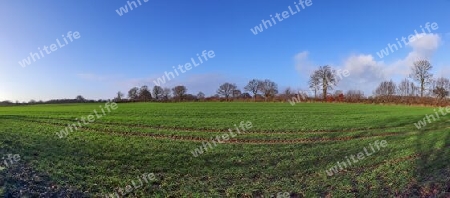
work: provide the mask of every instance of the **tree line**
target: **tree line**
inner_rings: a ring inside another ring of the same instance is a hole
[[[435,78],[431,71],[433,67],[431,63],[427,60],[418,60],[413,63],[409,77],[404,79],[398,84],[392,80],[381,82],[375,90],[374,95],[376,98],[385,102],[395,102],[412,104],[416,103],[425,104],[447,104],[450,91],[450,80],[445,77],[441,77]]]
[[[219,86],[215,95],[207,97],[203,92],[199,92],[195,95],[187,93],[188,89],[182,85],[176,86],[172,88],[164,88],[160,86],[154,86],[152,89],[145,85],[131,88],[127,93],[125,98],[125,94],[119,91],[113,101],[120,102],[159,102],[157,101],[166,102],[195,101],[220,101],[243,100],[251,100],[255,101],[259,100],[270,101],[274,100],[278,93],[278,85],[274,82],[268,79],[264,80],[253,79],[244,88],[244,92],[237,88],[237,84],[226,82]],[[254,96],[250,95],[251,92]]]
[[[137,102],[160,101],[166,102],[175,101],[243,101],[272,101],[283,102],[294,100],[301,102],[350,102],[383,103],[434,104],[442,102],[446,102],[450,91],[450,79],[444,77],[434,78],[431,72],[433,67],[429,60],[423,59],[414,62],[409,77],[397,84],[392,80],[380,82],[373,92],[372,96],[368,97],[360,90],[348,90],[345,92],[341,90],[336,90],[333,94],[332,92],[338,84],[340,80],[350,75],[349,71],[336,70],[327,65],[321,66],[316,70],[311,73],[308,82],[308,90],[295,90],[289,87],[281,91],[276,83],[268,79],[263,80],[259,79],[252,79],[244,86],[242,90],[234,83],[226,82],[220,85],[213,96],[206,97],[204,93],[200,92],[195,95],[187,93],[187,88],[181,85],[171,88],[164,88],[159,86],[155,86],[151,89],[147,86],[137,87],[131,88],[128,92],[126,99],[123,93],[118,92],[114,100],[120,102]]]
[[[348,90],[345,93],[341,90],[336,90],[333,94],[332,92],[341,79],[350,75],[349,71],[336,70],[327,65],[321,66],[316,70],[311,73],[308,82],[308,90],[295,90],[289,87],[281,91],[276,83],[268,79],[263,80],[259,79],[252,79],[244,86],[242,90],[234,83],[226,82],[220,85],[216,91],[215,95],[206,97],[203,92],[198,92],[196,95],[188,93],[186,86],[180,85],[171,88],[156,86],[151,88],[146,85],[131,88],[126,95],[119,91],[112,101],[119,102],[172,102],[195,101],[258,101],[267,102],[271,101],[278,102],[320,102],[383,103],[426,104],[438,104],[447,103],[450,90],[450,79],[444,77],[434,78],[431,72],[433,67],[429,60],[423,59],[414,62],[409,77],[403,80],[398,84],[392,80],[381,82],[375,89],[371,97],[366,97],[363,91],[359,90]],[[44,102],[31,100],[28,104],[54,103],[106,102],[112,100],[86,100],[83,96],[78,96],[74,99],[64,99],[52,100]],[[13,103],[9,101],[2,101],[0,105],[4,105],[25,104],[23,103]]]

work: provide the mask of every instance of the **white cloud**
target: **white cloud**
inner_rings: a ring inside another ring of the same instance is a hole
[[[352,55],[345,60],[342,65],[336,69],[348,70],[350,74],[348,77],[342,79],[339,83],[337,89],[346,90],[355,89],[364,91],[366,95],[370,95],[373,88],[380,82],[386,79],[386,75],[384,71],[385,66],[383,61],[379,62],[375,61],[373,55]]]
[[[344,90],[356,89],[364,91],[366,95],[371,95],[376,86],[382,81],[392,79],[399,79],[408,77],[412,63],[419,58],[426,58],[430,59],[442,43],[441,37],[437,34],[420,34],[421,38],[411,42],[409,46],[411,51],[406,57],[387,63],[383,61],[377,61],[373,55],[361,54],[351,55],[341,63],[332,67],[337,70],[348,70],[351,75],[343,79],[339,82],[337,89]],[[296,68],[302,76],[306,73],[310,74],[317,66],[312,65],[310,60],[308,59],[309,54],[306,50],[296,55],[294,59],[296,62]]]
[[[402,59],[397,60],[388,65],[386,69],[386,75],[392,78],[399,77],[407,77],[410,72],[410,69],[413,62],[419,59],[431,59],[434,54],[439,47],[441,45],[442,41],[441,37],[437,34],[420,34],[420,39],[417,39],[409,44],[412,50],[407,56]]]
[[[304,51],[299,53],[294,56],[295,66],[296,64],[296,70],[302,73],[309,73],[313,70],[315,66],[309,59],[309,53],[308,51]]]
[[[441,43],[441,37],[437,34],[420,34],[415,36],[419,39],[416,39],[408,44],[413,48],[413,52],[417,52],[416,56],[417,55],[428,57],[432,55],[438,48]]]

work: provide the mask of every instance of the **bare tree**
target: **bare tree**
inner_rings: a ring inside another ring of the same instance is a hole
[[[76,101],[79,102],[85,102],[86,100],[83,96],[79,95],[76,97]]]
[[[433,82],[432,90],[434,95],[439,99],[443,99],[449,95],[450,87],[450,80],[447,78],[442,77],[440,78],[439,78],[434,81]]]
[[[314,71],[312,75],[311,74],[310,79],[309,83],[311,88],[311,85],[319,85],[316,87],[321,87],[323,92],[322,95],[324,100],[326,100],[328,90],[333,90],[333,86],[337,86],[338,80],[336,77],[336,71],[331,68],[331,67],[327,65],[325,66],[320,66],[318,70]]]
[[[450,79],[443,77],[441,77],[439,78],[434,81],[435,87],[441,87],[448,91],[450,91]]]
[[[403,96],[414,96],[417,88],[416,87],[413,82],[409,81],[408,79],[404,79],[398,86],[398,90],[397,91],[398,95]]]
[[[314,77],[315,73],[313,73],[312,75],[311,73],[310,80],[309,79],[308,83],[310,90],[314,91],[314,98],[317,99],[317,92],[320,88],[320,78],[317,78],[315,75]]]
[[[128,98],[133,101],[139,100],[138,99],[139,95],[138,91],[139,93],[139,88],[135,87],[133,88],[131,88],[128,92]]]
[[[262,82],[261,83],[259,87],[260,91],[262,92],[265,97],[266,102],[268,98],[272,98],[273,97],[277,94],[278,94],[278,85],[274,82],[270,80],[267,79]]]
[[[449,95],[449,91],[446,90],[442,87],[438,87],[434,89],[433,92],[436,96],[437,98],[442,100],[443,99]]]
[[[348,102],[360,102],[364,97],[364,93],[362,91],[358,90],[351,90],[347,91],[347,92],[345,96],[345,100]]]
[[[139,89],[139,100],[142,101],[146,102],[151,100],[152,98],[151,92],[150,91],[148,87],[148,86],[145,85],[143,86]]]
[[[205,98],[205,94],[204,93],[200,91],[197,95],[197,99],[201,101],[203,101]]]
[[[283,93],[285,98],[285,100],[291,99],[290,98],[293,92],[291,88],[289,87],[285,89]]]
[[[232,94],[232,97],[235,99],[239,99],[240,98],[242,94],[241,90],[237,89],[235,89]]]
[[[410,96],[417,96],[418,92],[419,92],[419,88],[413,83],[410,84],[410,89],[411,93],[410,91]]]
[[[252,99],[253,97],[248,93],[246,92],[241,94],[241,98],[247,100],[248,99]]]
[[[163,99],[166,100],[166,101],[170,99],[171,95],[170,96],[171,90],[170,88],[164,88],[163,91]]]
[[[157,100],[161,100],[163,97],[163,93],[164,91],[162,87],[160,86],[154,86],[152,91],[153,93],[154,98]]]
[[[338,97],[342,95],[344,95],[344,91],[342,90],[335,90],[334,95],[333,93],[333,97]]]
[[[260,86],[262,83],[260,80],[254,79],[250,81],[249,82],[244,88],[245,91],[253,93],[254,100],[256,101],[256,97],[259,90],[260,90]]]
[[[436,87],[436,79],[432,78],[429,83],[425,90],[424,95],[425,98],[427,96],[432,97],[437,95],[434,92],[434,91]]]
[[[229,82],[222,84],[217,91],[217,94],[221,96],[224,96],[228,102],[228,100],[230,95],[232,95],[235,89],[236,91],[237,87],[235,84],[227,83]]]
[[[123,93],[119,91],[118,93],[117,91],[117,95],[115,99],[114,100],[119,102],[122,101],[122,100],[124,96],[124,94]]]
[[[375,93],[378,96],[392,96],[396,94],[397,87],[395,83],[391,80],[389,81],[385,81],[381,82],[379,86],[376,88]]]
[[[177,86],[172,89],[173,93],[173,96],[180,101],[182,101],[186,95],[187,91],[187,88],[184,86],[180,86],[182,85],[178,86]]]
[[[412,72],[409,76],[419,83],[420,87],[420,94],[422,98],[424,95],[424,91],[426,90],[426,86],[432,83],[433,74],[430,73],[430,70],[433,68],[431,64],[428,60],[423,59],[421,60],[415,61],[412,68]]]

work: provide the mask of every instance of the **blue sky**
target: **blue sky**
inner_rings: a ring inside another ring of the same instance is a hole
[[[100,1],[74,0],[61,1],[51,0],[40,1],[18,0],[0,2],[0,85],[0,100],[23,101],[59,98],[73,98],[80,94],[89,99],[113,98],[117,91],[127,92],[131,87],[146,85],[153,87],[155,79],[174,69],[171,67],[186,63],[204,50],[214,50],[216,57],[169,81],[164,86],[186,85],[189,93],[195,94],[202,91],[209,95],[214,94],[218,86],[225,82],[236,83],[240,89],[252,78],[270,79],[278,83],[281,90],[289,86],[296,89],[307,89],[306,83],[310,72],[319,66],[328,64],[337,69],[349,70],[350,76],[342,80],[337,90],[360,89],[369,94],[382,79],[399,80],[407,76],[410,64],[417,57],[427,57],[433,62],[435,76],[449,77],[450,59],[449,55],[450,24],[448,11],[450,0],[424,1],[324,1],[312,0],[312,5],[256,35],[250,29],[261,24],[261,20],[269,20],[271,15],[285,11],[296,5],[293,0],[261,1],[250,0],[242,1],[197,0],[193,1],[169,0],[161,1],[155,0],[141,1],[141,5],[120,16],[116,10],[128,3],[123,0]],[[429,32],[412,44],[390,53],[388,57],[380,58],[376,53],[396,42],[396,38],[413,34],[428,22],[438,24],[438,29]],[[17,63],[46,46],[56,43],[56,39],[62,40],[69,31],[80,33],[80,37],[25,67]]]

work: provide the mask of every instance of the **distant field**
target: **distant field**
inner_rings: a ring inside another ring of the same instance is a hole
[[[432,108],[420,107],[349,104],[310,104],[302,103],[292,106],[288,103],[178,103],[174,104],[136,103],[132,104],[119,104],[117,109],[106,113],[102,117],[62,138],[55,134],[80,118],[101,110],[100,104],[43,105],[15,107],[0,107],[0,158],[7,153],[19,154],[21,158],[20,165],[49,176],[46,182],[56,186],[69,187],[94,197],[114,192],[117,187],[123,188],[144,173],[154,173],[157,179],[131,192],[132,197],[252,197],[269,196],[288,191],[292,197],[373,197],[439,194],[443,196],[450,186],[450,122],[450,114],[420,130],[413,125],[426,115],[434,113]],[[234,125],[242,121],[252,123],[252,128],[194,158],[192,152],[214,136],[226,134],[230,128],[235,131]],[[387,141],[387,146],[332,176],[328,176],[326,172],[338,162],[345,162],[348,156],[362,152],[377,141]],[[13,167],[0,172],[0,194],[14,191],[22,185],[11,177]]]

